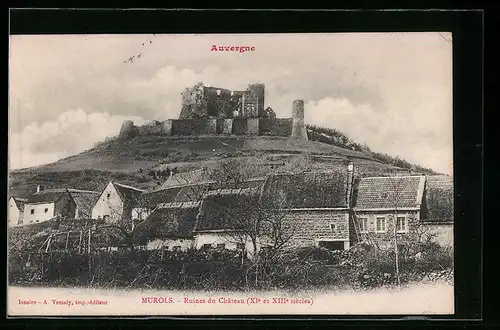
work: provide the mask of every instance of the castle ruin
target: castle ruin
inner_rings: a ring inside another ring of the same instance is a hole
[[[307,133],[304,121],[304,100],[295,100],[292,105],[292,118],[276,118],[275,112],[269,107],[265,108],[265,84],[252,84],[244,91],[232,91],[227,89],[208,86],[201,82],[190,88],[186,88],[182,94],[182,106],[179,119],[169,119],[162,122],[155,121],[139,127],[135,126],[132,121],[124,121],[119,136],[122,140],[138,135],[189,136],[212,135],[275,136],[286,137],[307,141]]]

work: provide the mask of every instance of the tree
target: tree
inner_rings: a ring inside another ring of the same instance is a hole
[[[287,215],[290,211],[289,203],[284,192],[280,191],[273,195],[273,201],[263,201],[263,191],[273,176],[266,176],[265,182],[259,187],[239,191],[240,195],[236,193],[232,196],[226,196],[223,202],[219,202],[216,206],[219,218],[228,219],[230,223],[226,223],[226,240],[231,243],[245,244],[250,243],[251,249],[249,253],[252,266],[249,270],[253,269],[255,285],[259,282],[259,266],[261,259],[260,251],[262,246],[267,248],[269,257],[277,255],[286,248],[293,238],[295,230],[293,222],[287,220]],[[211,173],[224,187],[236,189],[241,188],[241,184],[247,179],[251,177],[253,172],[251,166],[243,166],[241,162],[233,161],[220,163]]]

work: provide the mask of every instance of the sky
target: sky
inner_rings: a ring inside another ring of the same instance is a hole
[[[453,172],[452,127],[452,34],[444,33],[386,33],[198,35],[10,35],[9,60],[9,168],[16,169],[48,163],[92,148],[94,144],[118,133],[122,122],[128,118],[137,124],[178,117],[181,107],[181,91],[199,82],[228,89],[243,90],[251,83],[265,83],[265,106],[271,106],[279,117],[290,117],[293,99],[304,99],[306,123],[337,129],[359,143],[366,143],[373,151],[384,152],[447,174]],[[255,46],[252,52],[211,52],[212,46]],[[134,61],[126,61],[134,55]]]

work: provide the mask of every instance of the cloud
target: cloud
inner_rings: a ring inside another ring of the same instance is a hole
[[[333,34],[202,35],[152,35],[34,36],[13,36],[10,40],[10,88],[9,127],[11,134],[25,134],[31,130],[41,130],[40,134],[47,134],[39,123],[52,123],[51,129],[72,126],[72,132],[85,132],[58,117],[70,109],[86,109],[87,117],[75,114],[74,118],[82,122],[93,113],[107,114],[111,118],[137,117],[160,120],[178,117],[181,107],[181,93],[184,88],[199,82],[231,89],[245,89],[249,83],[262,82],[266,84],[266,106],[271,106],[280,117],[289,117],[293,100],[303,98],[307,105],[305,118],[308,122],[339,129],[358,142],[366,142],[372,149],[402,156],[409,160],[441,170],[448,165],[452,149],[451,119],[452,107],[452,54],[450,45],[438,33],[340,33]],[[59,145],[64,154],[69,150],[79,150],[88,144],[84,141],[68,141],[33,143],[42,160],[42,151],[48,158],[55,157],[50,145]],[[255,45],[256,52],[242,53],[210,52],[212,44],[225,45]],[[123,60],[140,53],[142,58],[127,64]],[[152,43],[141,44],[152,39]]]
[[[131,116],[111,115],[107,113],[97,112],[87,113],[81,109],[69,110],[60,114],[55,120],[48,121],[41,123],[34,122],[27,126],[22,132],[11,134],[9,144],[9,168],[15,169],[39,165],[49,163],[68,156],[76,154],[93,147],[96,142],[102,141],[107,137],[117,135],[124,120],[133,120],[136,124],[140,125],[146,122],[143,118],[136,116]]]
[[[438,170],[444,173],[451,174],[453,160],[451,130],[451,119],[445,116],[435,116],[430,120],[432,113],[422,119],[422,113],[413,112],[409,113],[391,109],[381,112],[376,110],[369,104],[354,105],[348,98],[337,98],[329,97],[316,101],[311,101],[305,104],[305,119],[306,123],[337,129],[356,142],[361,144],[365,143],[374,151],[387,153],[393,156],[399,156],[411,162]]]

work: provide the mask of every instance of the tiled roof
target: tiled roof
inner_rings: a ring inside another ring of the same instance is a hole
[[[369,177],[361,178],[357,189],[355,205],[356,209],[375,209],[382,208],[386,209],[401,208],[411,208],[420,207],[422,202],[422,198],[425,180],[424,176],[394,176],[390,177]]]
[[[237,189],[221,189],[210,191],[205,194],[201,204],[194,231],[219,230],[224,230],[241,229],[256,216],[256,210],[258,210],[259,200],[259,188],[241,188]]]
[[[347,202],[347,169],[342,169],[319,172],[308,172],[300,174],[281,174],[269,177],[264,186],[262,199],[266,207],[273,207],[276,196],[283,195],[288,208],[339,208],[348,207]]]
[[[451,178],[443,178],[435,181],[434,178],[430,177],[426,184],[425,194],[424,195],[425,211],[422,216],[423,220],[430,221],[453,221],[454,215],[454,195],[453,182]]]

